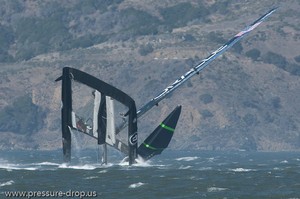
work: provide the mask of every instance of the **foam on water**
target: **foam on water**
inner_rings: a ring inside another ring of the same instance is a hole
[[[184,170],[192,168],[192,166],[183,166],[183,165],[178,168]]]
[[[140,158],[135,159],[136,162],[131,166],[136,167],[163,167],[166,165],[155,164],[151,164],[153,163],[149,160],[146,161],[139,157]],[[122,160],[118,165],[124,167],[128,167],[129,165],[127,160],[129,159],[126,158]]]
[[[86,165],[88,164],[82,165],[74,165],[62,164],[58,166],[58,168],[69,169],[85,170],[93,170],[97,168],[96,166],[92,165]]]
[[[185,157],[177,158],[174,160],[181,161],[192,161],[197,159],[200,158],[195,156],[193,157]]]
[[[55,168],[60,165],[60,164],[52,162],[47,162],[29,163],[18,163],[18,164],[10,162],[11,161],[1,159],[0,164],[0,169],[6,169],[7,171],[18,170],[26,170],[30,171],[41,170],[53,170],[53,166]]]
[[[118,165],[118,164],[109,163],[107,164],[92,163],[82,164],[75,164],[61,163],[63,164],[58,164],[58,167],[56,168],[63,169],[68,169],[85,170],[90,170],[101,169],[105,169]],[[104,171],[100,171],[99,173],[104,173],[108,171],[106,170],[102,170]]]
[[[0,181],[0,187],[8,186],[13,184],[16,183],[12,180],[9,181],[1,183]]]
[[[279,171],[284,170],[283,168],[275,167],[272,169],[275,170]]]
[[[113,164],[109,164],[105,165],[98,164],[92,163],[94,164],[70,164],[64,163],[60,164],[52,162],[38,162],[40,163],[21,164],[4,163],[0,163],[0,169],[4,169],[8,171],[17,170],[26,170],[30,171],[41,170],[48,170],[65,169],[69,169],[88,170],[93,170],[99,168],[107,168],[113,166]]]
[[[137,182],[139,183],[135,183],[128,186],[130,187],[127,187],[132,189],[140,187],[146,184],[147,183]]]
[[[38,169],[38,167],[33,167],[26,164],[11,164],[7,163],[9,164],[0,164],[0,169],[5,169],[9,171],[16,170],[26,170],[33,171]]]
[[[251,169],[240,168],[236,168],[234,169],[229,169],[230,171],[239,172],[246,172],[255,171],[257,170]]]
[[[43,162],[39,163],[35,163],[32,165],[46,166],[59,166],[60,164],[59,163],[47,162]]]
[[[214,157],[209,158],[208,159],[207,158],[208,162],[213,162],[217,159]]]
[[[92,179],[96,179],[100,177],[98,176],[92,176],[84,178],[84,179],[88,180]]]
[[[279,163],[286,164],[289,162],[287,160],[284,160]]]
[[[196,170],[202,171],[211,170],[212,170],[212,167],[202,167]]]
[[[109,168],[114,166],[117,164],[109,163],[107,164],[99,164],[101,165],[97,164],[98,166],[98,168]]]
[[[141,158],[137,158],[136,161],[135,165],[134,163],[133,166],[142,167],[149,167],[154,166],[150,163],[152,162],[148,160],[149,161],[145,161]]]
[[[207,188],[207,192],[218,192],[228,190],[228,188],[212,187],[208,187],[210,188]]]

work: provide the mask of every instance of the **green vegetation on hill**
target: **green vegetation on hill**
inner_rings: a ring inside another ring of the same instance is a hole
[[[37,55],[50,52],[69,50],[73,48],[88,47],[92,45],[106,41],[106,36],[101,34],[100,32],[96,34],[92,34],[85,32],[82,34],[75,34],[70,31],[69,27],[69,23],[76,18],[78,10],[85,15],[98,11],[105,12],[109,6],[122,2],[122,0],[106,1],[94,1],[88,0],[86,1],[79,1],[72,7],[66,7],[55,1],[41,3],[41,12],[39,15],[23,16],[19,14],[24,12],[24,2],[19,1],[7,2],[7,7],[15,15],[14,20],[8,19],[6,20],[11,20],[9,26],[0,25],[0,62],[7,62],[27,60]],[[13,44],[17,45],[12,50]],[[88,29],[91,27],[85,27]],[[91,26],[95,24],[90,24]]]
[[[300,63],[300,55],[299,55],[295,57],[294,60],[299,63]]]
[[[264,62],[271,64],[273,64],[278,67],[294,75],[300,76],[300,65],[293,63],[290,62],[283,56],[274,52],[269,51],[262,58]]]
[[[13,32],[12,29],[10,27],[4,26],[0,24],[0,62],[8,62],[12,61],[13,58],[10,54],[9,56],[8,50],[11,44],[12,45],[14,41],[14,34],[11,33]]]
[[[206,19],[209,13],[209,11],[202,3],[198,3],[198,5],[194,6],[190,3],[180,3],[170,7],[164,8],[160,10],[160,13],[163,17],[163,21],[165,25],[169,30],[186,25],[187,25],[188,22],[196,20],[201,20]]]
[[[134,9],[135,8],[127,8],[129,9],[121,10],[120,15],[120,19],[122,28],[121,29],[123,37],[123,39],[128,39],[134,37],[138,35],[154,35],[158,33],[158,27],[160,23],[160,22],[157,17],[155,17],[146,12]]]
[[[0,50],[1,54],[0,58],[0,62],[19,61],[28,60],[37,55],[50,52],[70,50],[74,48],[87,47],[109,40],[127,40],[136,36],[149,35],[155,35],[159,32],[171,31],[174,28],[186,25],[189,21],[205,20],[210,11],[202,4],[195,6],[190,3],[181,3],[171,7],[161,8],[159,11],[163,19],[161,19],[145,11],[135,9],[131,7],[115,12],[116,6],[122,2],[122,0],[108,1],[94,1],[88,0],[84,1],[73,2],[70,6],[65,6],[55,1],[42,3],[40,9],[40,14],[32,15],[21,17],[17,14],[24,12],[24,3],[16,1],[14,5],[9,4],[8,6],[15,15],[9,26],[0,25]],[[105,16],[98,24],[96,19],[102,14]],[[91,28],[96,31],[90,32]]]
[[[12,132],[18,134],[26,135],[30,135],[37,132],[42,128],[44,124],[44,120],[46,116],[46,112],[40,107],[32,103],[32,99],[29,95],[25,95],[16,99],[12,104],[7,106],[0,111],[0,131],[8,132]]]
[[[252,49],[248,51],[245,53],[245,55],[255,61],[256,61],[260,58],[261,54],[261,52],[257,49]]]

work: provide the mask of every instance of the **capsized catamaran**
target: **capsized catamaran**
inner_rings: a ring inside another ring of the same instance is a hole
[[[186,81],[205,68],[208,64],[219,56],[241,39],[248,34],[274,12],[278,8],[274,8],[269,11],[243,30],[238,33],[227,42],[179,78],[137,111],[135,102],[129,95],[109,84],[91,75],[77,69],[68,67],[63,68],[63,75],[55,80],[58,81],[62,80],[62,108],[61,112],[62,118],[63,153],[65,162],[70,162],[71,158],[71,131],[75,130],[94,138],[98,141],[98,145],[103,145],[104,152],[102,157],[103,163],[107,163],[107,145],[112,147],[122,152],[128,156],[129,165],[133,164],[138,157],[147,160],[156,155],[161,154],[164,149],[168,147],[176,127],[181,111],[181,106],[177,106],[157,128],[138,146],[137,119],[148,111],[171,93]],[[126,133],[120,133],[121,131]]]

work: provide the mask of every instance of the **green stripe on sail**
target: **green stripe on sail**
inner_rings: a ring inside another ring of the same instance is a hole
[[[143,145],[147,148],[154,150],[162,150],[165,148],[156,148],[152,146],[148,145],[150,144],[143,143]]]
[[[176,130],[172,128],[162,123],[161,122],[160,126],[165,129],[169,131],[173,132]]]

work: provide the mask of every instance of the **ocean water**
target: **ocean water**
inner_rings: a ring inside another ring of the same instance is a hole
[[[282,152],[278,153],[254,152],[229,152],[175,151],[167,150],[161,155],[154,158],[149,162],[141,162],[131,166],[121,162],[123,156],[117,152],[109,154],[110,163],[106,165],[97,164],[97,150],[77,151],[69,165],[62,163],[62,151],[0,151],[0,198],[119,198],[139,198],[143,199],[164,198],[248,198],[275,198],[300,198],[300,152]],[[24,197],[7,197],[12,193],[23,192]],[[65,195],[57,196],[58,191]]]

